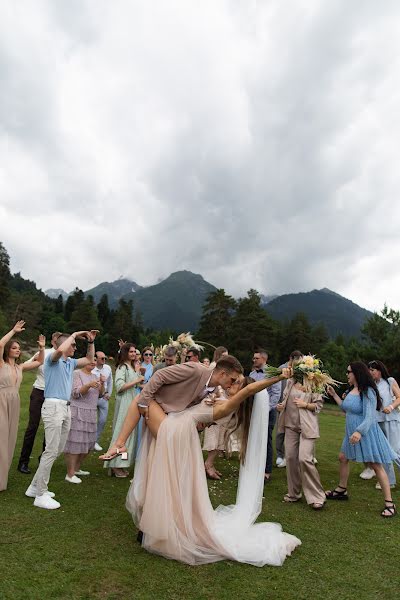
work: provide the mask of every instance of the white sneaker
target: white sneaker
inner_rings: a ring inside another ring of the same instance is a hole
[[[276,465],[278,468],[284,459],[283,458],[278,456],[276,460]]]
[[[90,475],[90,472],[89,471],[79,470],[80,471],[76,471],[75,474],[77,476],[86,476]]]
[[[35,500],[34,501],[34,506],[42,508],[51,510],[53,509],[57,509],[61,506],[59,502],[58,502],[52,498],[47,494],[44,494],[40,496],[36,496]]]
[[[380,484],[378,481],[375,486],[376,489],[380,490],[382,489]],[[390,484],[390,488],[393,489],[397,486],[394,484]]]
[[[65,481],[70,482],[68,483],[79,484],[83,481],[80,478],[75,475],[74,475],[71,477],[70,478],[67,474],[65,477]]]
[[[277,467],[280,468],[285,468],[286,466],[286,461],[284,457],[278,465],[277,463]]]
[[[318,464],[318,462],[317,458],[314,457],[313,459],[313,463],[314,465]]]
[[[366,480],[373,479],[371,478],[375,477],[375,471],[372,469],[367,467],[367,468],[364,469],[360,475],[360,478]]]
[[[31,485],[30,485],[26,491],[25,494],[27,497],[36,498],[37,496],[37,489],[35,486]],[[47,490],[47,491],[43,493],[43,495],[47,495],[51,498],[53,498],[55,497],[55,493]]]
[[[103,450],[103,448],[96,442],[94,446],[94,450],[98,452]]]

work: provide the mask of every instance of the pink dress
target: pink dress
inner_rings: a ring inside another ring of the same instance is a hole
[[[5,361],[0,368],[0,491],[7,490],[8,476],[12,461],[17,437],[20,409],[20,403],[19,390],[22,379],[22,369],[19,365],[12,366]]]
[[[178,413],[170,413],[160,426],[156,440],[146,429],[136,464],[134,480],[128,493],[126,505],[139,529],[144,532],[142,545],[148,551],[192,565],[196,565],[229,559],[261,566],[268,564],[280,566],[295,547],[301,543],[296,537],[283,532],[278,523],[260,523],[253,525],[256,515],[251,523],[247,523],[229,510],[236,507],[220,507],[214,511],[210,501],[201,448],[196,423],[213,421],[213,408],[204,402]]]

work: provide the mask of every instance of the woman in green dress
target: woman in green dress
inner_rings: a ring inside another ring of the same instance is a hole
[[[116,392],[113,425],[113,432],[111,444],[115,441],[121,428],[132,400],[140,391],[139,385],[144,381],[144,377],[140,374],[140,362],[137,362],[136,349],[133,343],[125,343],[121,346],[117,361],[115,376],[115,388]],[[135,455],[134,451],[137,435],[137,430],[135,429],[127,440],[128,460],[124,460],[119,456],[109,461],[105,462],[104,467],[110,469],[109,473],[119,478],[124,478],[129,476],[129,467],[133,465]]]

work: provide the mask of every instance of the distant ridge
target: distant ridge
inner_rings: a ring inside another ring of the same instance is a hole
[[[279,296],[265,305],[265,310],[274,318],[280,321],[290,320],[299,312],[304,313],[312,325],[323,322],[331,338],[341,334],[347,337],[353,336],[360,337],[361,329],[367,319],[371,317],[373,313],[359,306],[348,299],[327,288],[300,293],[287,294]]]

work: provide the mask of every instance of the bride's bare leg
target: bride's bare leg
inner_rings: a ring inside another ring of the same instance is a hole
[[[151,433],[153,437],[157,437],[158,429],[162,422],[167,416],[164,412],[159,404],[155,401],[151,401],[149,405],[148,418],[145,422]]]

